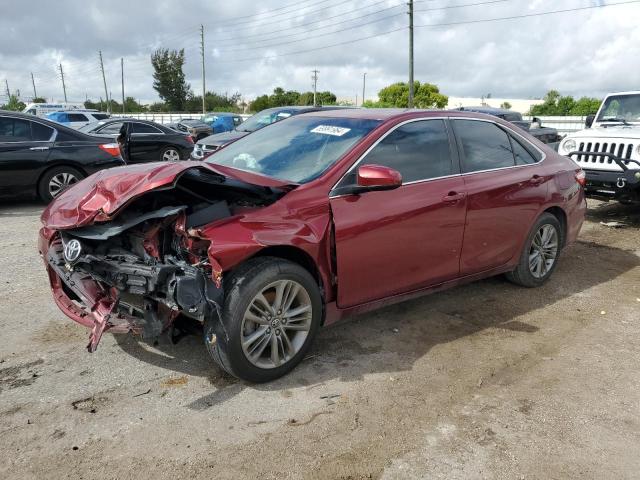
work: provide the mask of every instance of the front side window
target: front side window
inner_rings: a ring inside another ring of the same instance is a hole
[[[376,127],[381,123],[377,120],[346,118],[314,117],[297,116],[282,123],[278,122],[244,137],[226,146],[215,153],[206,161],[210,163],[226,166],[296,183],[305,183],[319,176],[339,159]]]
[[[374,147],[359,165],[375,164],[390,167],[400,172],[404,183],[446,176],[452,174],[452,165],[448,134],[443,120],[424,120],[407,123],[395,129]]]
[[[455,132],[461,144],[464,155],[463,164],[465,172],[474,172],[514,166],[515,162],[509,138],[506,132],[494,124],[486,121],[464,120],[453,120]]]

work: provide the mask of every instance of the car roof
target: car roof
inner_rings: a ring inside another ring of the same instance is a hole
[[[238,116],[241,115],[236,113],[230,112],[206,112],[203,116],[213,115],[222,116]]]
[[[482,106],[469,106],[467,107],[461,107],[454,110],[461,111],[470,111],[491,114],[489,115],[494,115],[519,114],[519,112],[512,110],[494,107]]]
[[[399,118],[432,117],[456,117],[475,118],[495,121],[500,119],[495,116],[478,112],[459,110],[414,109],[402,108],[355,108],[353,109],[341,109],[320,111],[316,111],[304,114],[304,116],[308,116],[334,118],[346,118],[388,121]]]

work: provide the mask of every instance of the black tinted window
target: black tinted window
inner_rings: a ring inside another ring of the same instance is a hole
[[[31,127],[32,125],[32,139],[35,141],[49,141],[54,133],[53,129],[49,127],[36,122],[32,122]]]
[[[31,137],[30,126],[30,122],[24,120],[4,117],[0,117],[0,141],[11,142],[30,141]]]
[[[511,141],[514,155],[515,157],[516,165],[522,165],[536,163],[538,160],[513,137],[511,137]]]
[[[97,120],[105,120],[109,118],[109,115],[107,114],[93,114],[92,116]]]
[[[133,123],[132,124],[132,133],[161,133],[158,129],[150,125],[135,122]]]
[[[70,122],[87,122],[88,120],[86,116],[82,114],[72,113],[68,113],[70,114],[67,114],[69,123]]]
[[[508,135],[495,124],[483,121],[463,120],[454,120],[455,131],[461,143],[464,154],[464,171],[469,172],[480,171],[512,166],[515,164]]]
[[[402,174],[403,183],[445,176],[452,174],[452,166],[447,131],[443,120],[423,120],[409,123],[397,128],[384,138],[364,159],[362,165],[369,164],[383,165],[397,170]]]

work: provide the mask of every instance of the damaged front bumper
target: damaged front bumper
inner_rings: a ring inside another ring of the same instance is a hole
[[[153,340],[169,328],[180,313],[201,321],[210,315],[216,314],[223,298],[221,282],[213,282],[201,268],[178,261],[173,262],[147,261],[133,255],[100,255],[92,253],[81,254],[71,263],[65,258],[63,241],[59,234],[48,238],[50,234],[43,229],[40,239],[40,251],[44,259],[56,304],[71,319],[91,329],[88,350],[94,352],[104,332],[141,334],[144,340]]]

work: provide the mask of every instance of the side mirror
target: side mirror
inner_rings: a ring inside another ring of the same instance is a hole
[[[398,171],[388,167],[377,165],[365,165],[358,168],[357,175],[357,185],[365,190],[388,190],[397,188],[402,185],[402,176]]]
[[[589,116],[588,114],[585,120],[585,127],[590,129],[595,119],[595,115],[594,114],[590,114]]]

